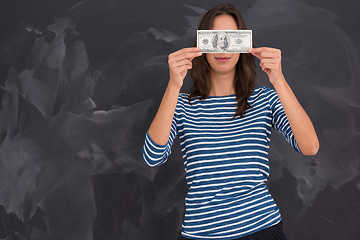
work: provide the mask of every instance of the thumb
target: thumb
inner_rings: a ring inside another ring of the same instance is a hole
[[[262,50],[261,48],[252,48],[247,51],[250,53],[259,59],[260,59],[260,54]]]

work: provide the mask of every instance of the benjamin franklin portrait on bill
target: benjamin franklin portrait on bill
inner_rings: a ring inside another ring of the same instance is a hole
[[[217,33],[212,40],[213,47],[216,49],[222,50],[222,51],[226,50],[229,46],[229,36],[225,33],[220,33],[222,32],[218,33]]]

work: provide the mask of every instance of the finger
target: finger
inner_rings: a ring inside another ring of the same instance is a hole
[[[262,67],[266,68],[275,69],[273,68],[277,65],[273,63],[264,63],[263,62]]]
[[[200,48],[196,47],[192,47],[188,48],[184,48],[177,51],[173,53],[175,55],[173,56],[177,56],[185,53],[193,53],[200,52]]]
[[[266,50],[267,51],[277,53],[281,53],[281,50],[276,48],[267,47]]]
[[[261,59],[268,58],[268,59],[271,58],[275,58],[279,56],[276,54],[277,53],[266,51],[264,51],[260,53],[260,57]]]
[[[171,71],[175,71],[180,67],[186,65],[192,66],[192,62],[186,59],[184,59],[184,60],[170,64],[169,63],[169,67]]]
[[[256,52],[249,52],[260,60],[265,57],[269,57],[269,55],[270,57],[269,52],[263,51],[260,51]]]
[[[260,63],[261,68],[264,64],[270,64],[270,67],[271,65],[273,69],[281,69],[281,61],[277,59],[262,59]]]
[[[196,48],[184,48],[170,54],[169,53],[168,60],[171,61],[177,61],[182,58],[178,56],[182,56],[182,54],[187,53],[193,53],[196,57],[196,55],[200,55],[203,53],[201,53],[199,48],[195,47]]]
[[[266,47],[260,47],[258,48],[253,48],[249,49],[249,52],[255,56],[256,57],[260,59],[261,53],[265,51],[266,51]]]
[[[184,71],[192,69],[192,66],[188,65],[184,65],[182,66],[177,69],[178,74],[179,73],[180,73]]]
[[[272,61],[281,61],[281,55],[280,57],[277,53],[269,52],[263,51],[265,52],[262,52],[257,56],[260,61],[262,61],[266,59]]]
[[[249,49],[250,52],[257,53],[265,51],[274,52],[279,52],[280,50],[275,48],[267,47],[260,47],[258,48],[253,48]]]
[[[200,52],[188,52],[184,53],[177,55],[171,57],[172,60],[175,61],[180,61],[184,59],[187,59],[191,61],[193,58],[201,56],[203,54]]]
[[[183,56],[191,61],[193,58],[198,57],[202,55],[202,52],[197,52],[193,53],[184,53]]]
[[[261,60],[259,55],[257,54],[252,53],[252,55],[259,59],[260,60]]]
[[[183,59],[183,60],[175,62],[170,66],[176,68],[183,65],[192,65],[192,62],[187,59]]]
[[[253,49],[249,49],[248,52],[251,53],[251,54],[259,59],[260,59],[260,55],[258,51],[255,50],[255,48],[251,48]]]
[[[249,52],[255,56],[260,60],[265,57],[281,57],[281,51],[278,49],[271,48],[267,47],[263,47],[259,48],[255,48],[249,49]]]
[[[274,58],[263,58],[260,62],[260,64],[269,63],[276,64],[280,62],[278,59]]]
[[[171,72],[171,73],[176,74],[176,75],[181,73],[186,70],[192,69],[192,66],[190,65],[184,65],[180,66],[172,71]]]
[[[262,51],[263,51],[263,47],[258,47],[260,48],[253,48],[249,49],[249,52],[256,54]]]
[[[184,57],[179,57],[169,56],[168,61],[169,66],[174,66],[172,65],[180,63],[184,61],[189,62],[190,60],[188,58]]]
[[[273,70],[275,68],[275,64],[269,63],[265,63],[261,65],[262,70],[264,71],[269,70]]]

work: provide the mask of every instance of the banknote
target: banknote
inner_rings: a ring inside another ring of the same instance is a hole
[[[226,52],[231,53],[248,53],[248,51],[252,46],[252,30],[197,30],[197,45],[201,50],[202,53],[222,53]]]

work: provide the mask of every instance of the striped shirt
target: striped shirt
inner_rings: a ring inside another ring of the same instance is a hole
[[[233,117],[236,110],[236,96],[211,96],[204,100],[193,99],[189,105],[187,94],[180,93],[172,123],[170,136],[166,145],[155,144],[147,132],[143,149],[143,159],[147,165],[154,167],[164,163],[168,158],[174,138],[179,137],[186,175],[186,179],[189,189],[185,200],[186,210],[181,233],[183,237],[193,239],[234,239],[242,237],[272,226],[280,222],[281,218],[279,210],[266,185],[269,172],[268,153],[272,126],[280,132],[295,150],[300,151],[296,143],[289,123],[276,91],[265,87],[260,87],[255,89],[248,99],[251,108],[246,111],[244,117]]]

